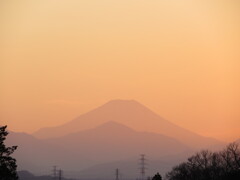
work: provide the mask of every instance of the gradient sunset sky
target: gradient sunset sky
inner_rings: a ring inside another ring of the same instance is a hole
[[[113,99],[134,99],[145,105],[169,121],[203,135],[214,137],[224,140],[234,140],[240,137],[240,0],[234,0],[73,0],[1,0],[0,6],[0,124],[7,124],[10,130],[17,131],[33,132],[42,127],[59,125]]]

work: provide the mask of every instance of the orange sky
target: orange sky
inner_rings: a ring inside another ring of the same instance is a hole
[[[0,111],[0,124],[8,124],[11,130],[32,132],[41,127],[59,125],[112,99],[135,99],[169,120],[181,126],[192,130],[200,134],[226,140],[232,140],[240,137],[240,13],[240,0],[184,0],[180,1],[172,0],[48,0],[24,0],[20,1],[4,0],[0,2]]]

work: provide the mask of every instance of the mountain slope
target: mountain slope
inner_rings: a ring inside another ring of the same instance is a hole
[[[132,100],[128,101],[122,100],[114,100],[107,103],[102,106],[95,109],[94,110],[82,115],[75,119],[67,123],[57,127],[45,128],[41,129],[33,134],[35,136],[41,138],[58,137],[63,136],[67,134],[85,130],[93,128],[103,123],[110,121],[115,121],[125,125],[139,131],[143,131],[152,132],[163,134],[167,136],[175,138],[182,142],[194,147],[198,148],[202,148],[215,145],[221,143],[214,139],[204,137],[185,129],[178,126],[164,119],[144,106],[137,102]]]
[[[172,138],[159,134],[143,132],[137,132],[121,124],[113,122],[108,122],[93,129],[70,134],[63,137],[41,140],[34,138],[29,135],[22,133],[10,133],[8,140],[8,145],[18,145],[18,149],[14,154],[17,160],[19,166],[19,170],[27,169],[36,174],[45,174],[50,171],[53,165],[57,165],[67,171],[79,171],[88,167],[103,163],[122,160],[144,153],[153,158],[157,158],[168,155],[169,156],[189,151],[189,147]],[[137,165],[137,158],[136,163]]]
[[[53,147],[49,144],[32,136],[25,133],[20,133],[10,132],[6,140],[6,144],[9,146],[16,145],[18,146],[17,150],[14,152],[13,156],[16,158],[18,166],[18,170],[29,170],[34,173],[38,172],[38,173],[43,171],[44,172],[48,171],[49,167],[50,165],[50,167],[55,163],[54,159],[57,159],[55,152],[57,147]]]
[[[63,147],[69,152],[79,152],[78,156],[87,157],[87,161],[96,163],[107,162],[124,159],[143,153],[147,154],[152,157],[157,157],[174,154],[186,151],[190,149],[189,147],[172,138],[159,134],[143,132],[137,132],[125,126],[118,123],[112,122],[108,122],[104,124],[97,127],[93,129],[67,135],[59,138],[47,139],[46,142],[59,147]]]

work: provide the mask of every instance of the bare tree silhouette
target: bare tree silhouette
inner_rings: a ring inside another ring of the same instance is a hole
[[[240,180],[240,151],[238,143],[231,143],[223,150],[219,152],[213,152],[206,150],[200,152],[196,154],[189,158],[187,162],[184,162],[175,167],[166,175],[166,179],[171,180],[193,180],[191,179],[198,180],[230,180],[228,179],[235,180]]]

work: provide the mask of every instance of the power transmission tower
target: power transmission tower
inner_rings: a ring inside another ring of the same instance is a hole
[[[145,160],[146,162],[145,154],[141,154],[140,157],[140,169],[141,179],[144,180],[145,178],[146,167],[146,163]]]
[[[61,169],[57,172],[59,172],[58,176],[59,174],[59,180],[63,179],[62,178],[62,171]]]
[[[57,166],[53,166],[53,179],[56,180],[57,178]]]
[[[117,167],[116,172],[115,176],[116,174],[116,180],[119,180],[119,169]]]

